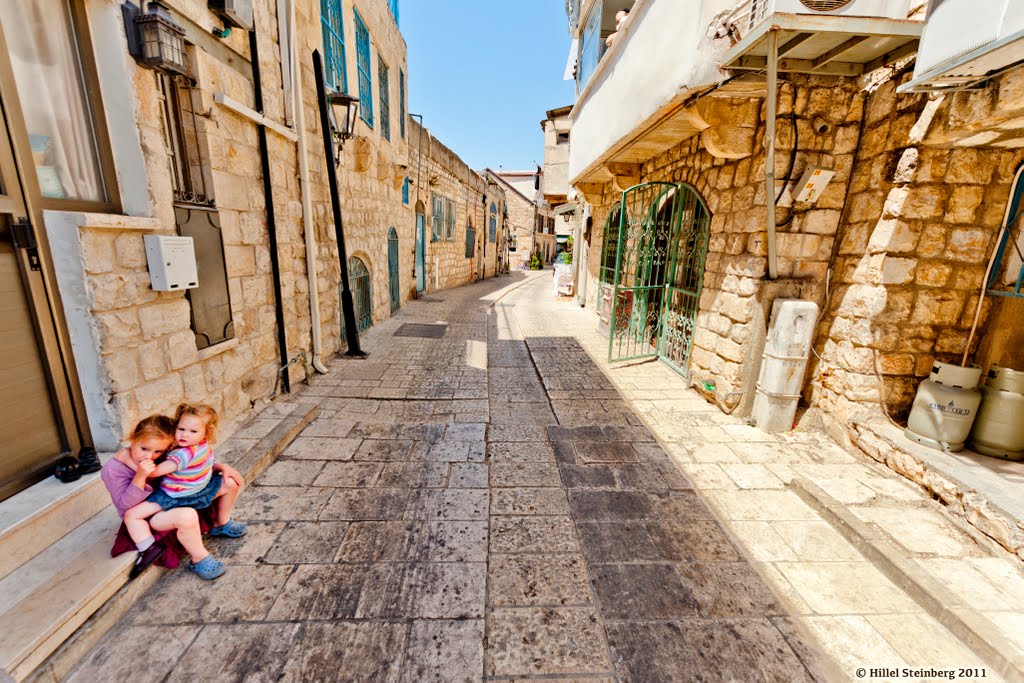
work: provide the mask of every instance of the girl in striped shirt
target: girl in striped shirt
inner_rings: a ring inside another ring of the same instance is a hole
[[[176,412],[175,448],[167,454],[165,460],[156,466],[150,477],[163,476],[159,489],[150,494],[146,501],[126,511],[125,521],[143,520],[159,511],[183,507],[203,509],[214,505],[216,524],[210,531],[213,536],[241,537],[247,533],[247,526],[231,519],[231,511],[244,483],[240,474],[233,468],[215,462],[211,444],[215,441],[219,417],[211,406],[200,404],[180,404]],[[224,573],[224,565],[210,554],[198,562],[190,562],[187,567],[205,579],[212,579]]]

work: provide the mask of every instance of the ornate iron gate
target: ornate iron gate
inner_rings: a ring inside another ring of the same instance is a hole
[[[399,309],[401,296],[400,291],[400,281],[399,262],[398,239],[397,233],[394,227],[391,226],[388,237],[388,255],[389,281],[391,312],[392,314]]]
[[[682,374],[686,375],[706,255],[710,215],[703,201],[691,185],[656,182],[636,186],[624,192],[621,204],[609,341],[609,361],[660,357]]]
[[[662,316],[659,356],[669,365],[682,375],[688,376],[690,359],[708,246],[710,226],[710,213],[705,203],[693,187],[682,183],[677,200],[677,214],[676,225],[669,251],[669,265],[665,296],[665,307]]]

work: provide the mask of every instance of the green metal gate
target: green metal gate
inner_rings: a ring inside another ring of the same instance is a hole
[[[363,260],[357,256],[351,256],[348,261],[348,266],[350,283],[358,332],[363,332],[372,325],[372,307],[370,274]],[[343,339],[345,336],[345,327],[344,316],[341,316],[341,332]]]
[[[390,297],[391,313],[394,314],[400,307],[401,292],[400,287],[399,256],[397,231],[391,226],[388,236],[388,257]]]
[[[654,182],[636,186],[623,193],[620,213],[609,346],[609,361],[616,361],[660,357],[683,375],[687,373],[707,248],[710,214],[694,188],[687,184]]]

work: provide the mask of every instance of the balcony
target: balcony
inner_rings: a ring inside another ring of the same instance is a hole
[[[719,69],[712,39],[707,36],[707,29],[717,15],[734,7],[737,0],[638,0],[633,6],[628,21],[604,54],[600,54],[607,27],[595,36],[598,12],[603,24],[607,10],[602,2],[586,2],[580,15],[578,40],[581,45],[577,73],[580,90],[571,116],[573,141],[570,149],[569,178],[573,184],[609,181],[614,175],[605,167],[609,163],[641,163],[666,148],[700,131],[687,116],[673,116],[688,96],[701,89],[721,82],[728,76]],[[598,40],[595,58],[590,56],[591,41]]]
[[[731,126],[733,117],[743,119],[744,109],[720,98],[756,98],[766,96],[764,72],[773,53],[778,72],[856,77],[914,54],[921,31],[921,22],[905,19],[908,0],[894,0],[883,8],[890,16],[855,16],[851,14],[806,12],[798,14],[774,12],[752,16],[750,1],[724,0],[637,0],[625,27],[590,72],[586,61],[587,35],[594,11],[584,7],[577,35],[581,47],[577,76],[581,89],[571,115],[573,143],[570,150],[569,181],[586,194],[595,185],[611,181],[621,190],[638,178],[640,165],[660,153],[700,133],[705,147],[718,158],[737,158],[750,155],[751,131]],[[714,97],[695,100],[714,89]],[[601,7],[601,0],[593,0],[586,5]],[[769,52],[773,35],[777,53]]]

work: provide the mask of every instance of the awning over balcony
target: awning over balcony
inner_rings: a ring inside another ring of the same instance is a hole
[[[849,76],[856,77],[892,63],[915,53],[923,26],[921,21],[830,15],[778,14],[756,26],[722,57],[722,69],[760,71],[767,68],[768,37],[773,28],[778,30],[779,60],[777,69],[781,72]]]

